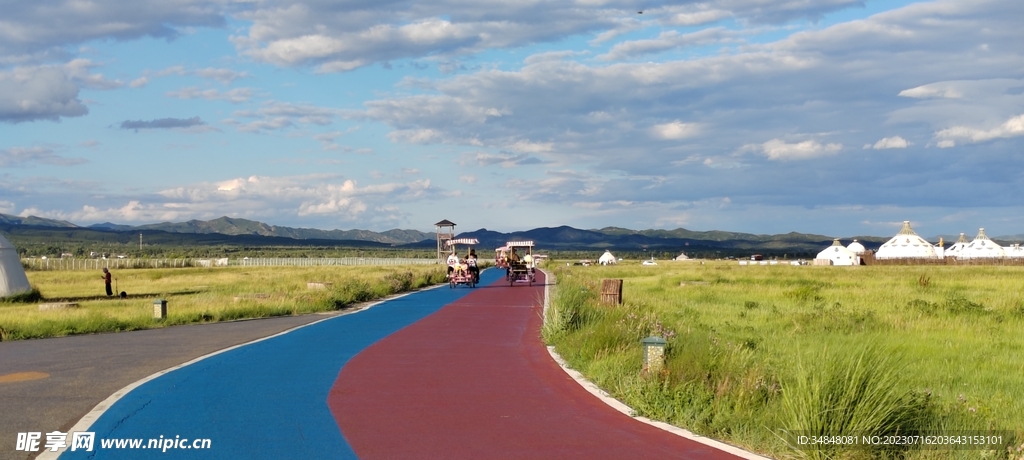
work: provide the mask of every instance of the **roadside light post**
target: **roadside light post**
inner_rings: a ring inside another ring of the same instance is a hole
[[[665,350],[667,343],[663,338],[656,336],[650,336],[641,340],[643,348],[643,371],[646,373],[658,373],[664,368]]]
[[[153,303],[153,315],[154,319],[165,319],[167,315],[167,301],[163,299],[156,299]]]

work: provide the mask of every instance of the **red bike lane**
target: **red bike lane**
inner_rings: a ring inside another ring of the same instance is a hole
[[[504,279],[476,291],[361,351],[344,366],[329,394],[328,405],[343,435],[359,458],[442,458],[446,459],[555,458],[621,459],[632,458],[733,459],[737,457],[635,420],[611,408],[582,388],[552,360],[540,336],[544,289],[542,274],[533,286],[522,284],[510,287]]]

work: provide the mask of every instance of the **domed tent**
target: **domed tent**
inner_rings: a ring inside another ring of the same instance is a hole
[[[969,242],[966,238],[964,233],[960,233],[959,239],[945,251],[946,255],[952,257],[959,257],[961,251],[969,245]]]
[[[846,266],[859,265],[859,257],[854,253],[840,243],[839,239],[835,239],[833,245],[820,252],[816,257],[815,260],[829,260],[831,265],[842,266]]]
[[[609,250],[606,250],[604,254],[599,258],[599,263],[602,265],[611,265],[616,264],[616,259]]]
[[[932,245],[914,232],[911,227],[909,221],[904,221],[903,226],[899,233],[881,246],[875,255],[875,259],[938,259],[935,249]]]
[[[854,239],[853,242],[848,245],[846,248],[855,254],[860,255],[864,254],[866,252],[866,248],[860,243],[859,243],[857,239]]]
[[[1015,259],[1024,258],[1024,248],[1022,248],[1020,244],[1015,244],[1004,248],[1005,253],[1007,257]]]
[[[14,246],[7,239],[0,235],[0,297],[6,297],[15,294],[30,291],[31,287],[21,263],[20,259]]]
[[[958,259],[1000,259],[1006,257],[1004,249],[986,236],[984,228],[980,228],[978,234],[960,253]]]

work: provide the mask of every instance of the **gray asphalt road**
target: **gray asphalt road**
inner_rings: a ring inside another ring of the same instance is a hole
[[[121,388],[152,374],[215,351],[278,333],[288,329],[342,313],[343,312],[173,327],[150,330],[9,342],[0,342],[0,459],[30,459],[29,453],[14,451],[18,432],[66,431],[97,404]],[[3,376],[12,374],[33,375],[49,374],[45,378],[5,382]]]

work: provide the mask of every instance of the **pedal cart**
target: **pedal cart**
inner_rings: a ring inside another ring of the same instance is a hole
[[[531,286],[535,280],[535,267],[532,251],[534,245],[534,241],[510,241],[505,244],[509,249],[507,257],[508,264],[506,277],[511,286],[524,282]]]
[[[453,269],[449,275],[449,287],[454,288],[461,284],[467,285],[473,289],[479,282],[479,270],[476,266],[474,261],[468,260],[468,255],[473,246],[479,244],[478,240],[474,238],[459,238],[446,241],[447,248],[451,251],[457,254],[461,254],[456,264],[452,265]],[[460,251],[457,246],[460,246],[466,246]]]

